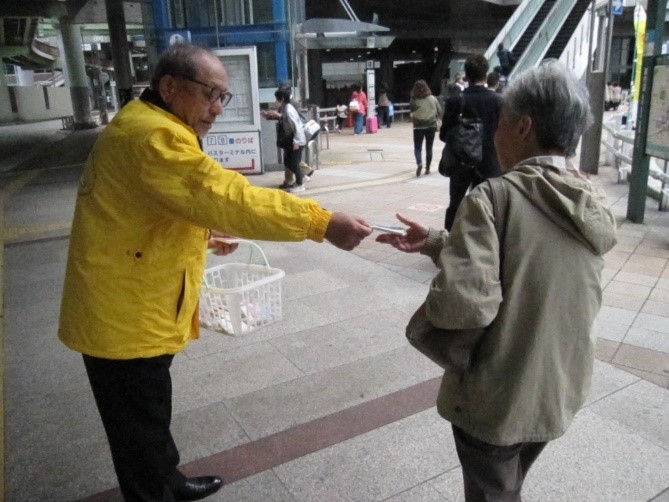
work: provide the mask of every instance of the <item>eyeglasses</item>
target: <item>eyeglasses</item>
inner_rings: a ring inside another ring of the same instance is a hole
[[[220,100],[222,108],[228,105],[233,97],[233,94],[227,91],[223,92],[220,88],[214,87],[194,79],[187,77],[181,76],[186,80],[200,85],[210,90],[209,99],[210,103],[214,103],[216,100]]]

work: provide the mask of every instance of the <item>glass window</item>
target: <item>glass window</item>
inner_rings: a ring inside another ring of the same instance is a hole
[[[250,4],[252,8],[253,20],[253,24],[268,23],[273,22],[272,0],[250,0]]]
[[[268,87],[275,87],[277,83],[276,80],[276,68],[275,45],[272,43],[261,43],[256,46],[257,53],[258,73],[259,85],[261,88]]]

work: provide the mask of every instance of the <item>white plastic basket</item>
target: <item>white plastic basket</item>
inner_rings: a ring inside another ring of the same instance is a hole
[[[252,246],[257,249],[264,260],[265,264],[228,263],[212,267],[205,270],[200,296],[200,324],[207,329],[236,336],[249,333],[259,328],[281,319],[282,315],[281,281],[286,273],[281,269],[270,267],[266,257],[261,248],[254,242],[240,239],[228,240],[226,242],[236,242]]]

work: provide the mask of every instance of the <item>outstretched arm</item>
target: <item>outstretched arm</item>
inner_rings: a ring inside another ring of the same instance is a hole
[[[379,234],[376,239],[377,242],[389,244],[401,251],[409,253],[419,252],[423,250],[427,242],[429,228],[415,221],[405,217],[398,213],[396,216],[399,221],[407,225],[405,235],[398,235],[386,233]]]
[[[363,239],[371,234],[372,230],[366,222],[362,218],[342,212],[333,212],[325,233],[325,239],[340,249],[351,250],[358,246]]]

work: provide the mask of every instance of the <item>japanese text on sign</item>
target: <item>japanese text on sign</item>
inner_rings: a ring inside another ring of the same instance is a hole
[[[260,143],[259,132],[242,132],[238,133],[234,132],[211,132],[203,139],[203,150],[221,164],[224,168],[240,171],[246,173],[257,173],[261,172],[260,149]]]

